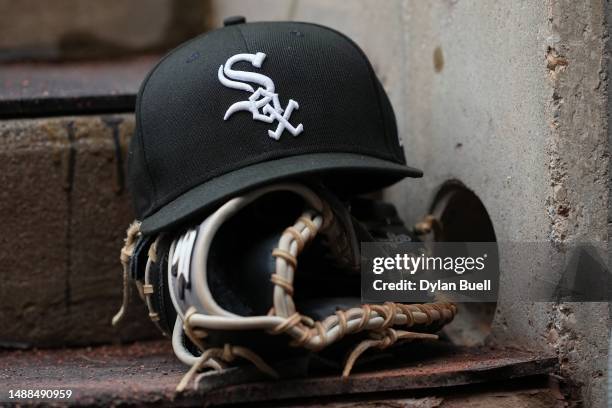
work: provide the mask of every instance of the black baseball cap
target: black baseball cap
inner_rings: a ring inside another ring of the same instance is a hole
[[[314,24],[294,22],[266,22],[248,23],[234,18],[231,24],[195,38],[170,52],[149,73],[139,91],[136,108],[136,132],[130,147],[128,163],[129,181],[137,217],[142,222],[141,231],[148,234],[170,228],[209,211],[224,200],[257,186],[289,178],[314,177],[347,194],[367,192],[387,186],[405,177],[421,177],[421,171],[407,166],[398,136],[394,114],[386,94],[363,51],[348,37],[332,29]]]

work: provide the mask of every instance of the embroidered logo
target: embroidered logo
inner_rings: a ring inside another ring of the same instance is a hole
[[[251,112],[254,120],[270,123],[277,121],[278,125],[274,131],[268,129],[268,135],[276,141],[280,138],[284,130],[288,130],[295,137],[303,131],[303,125],[299,124],[295,127],[288,121],[293,111],[299,109],[299,104],[291,98],[284,110],[281,106],[278,95],[275,91],[275,86],[271,78],[261,74],[247,71],[234,70],[231,66],[240,61],[245,61],[257,68],[261,68],[263,62],[266,57],[265,53],[259,52],[255,54],[237,54],[229,58],[224,65],[219,66],[218,78],[223,85],[229,88],[251,92],[248,100],[237,102],[231,105],[227,110],[224,116],[224,121],[235,113],[241,111]],[[249,83],[256,84],[260,86],[255,90]]]

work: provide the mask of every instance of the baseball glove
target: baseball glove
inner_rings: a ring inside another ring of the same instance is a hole
[[[451,303],[405,304],[388,302],[381,305],[360,304],[360,241],[414,240],[399,219],[393,205],[372,200],[354,199],[347,204],[320,186],[312,187],[297,183],[285,183],[263,187],[227,201],[197,225],[153,236],[142,236],[138,231],[138,223],[131,225],[121,257],[124,268],[124,306],[127,302],[129,277],[135,280],[152,320],[170,337],[177,357],[191,368],[176,389],[182,391],[195,373],[205,367],[220,370],[238,358],[249,361],[262,371],[276,378],[277,372],[268,364],[297,355],[336,347],[348,352],[342,376],[348,376],[357,358],[369,348],[383,349],[397,342],[418,339],[438,339],[434,332],[453,319],[458,309]],[[124,307],[113,320],[118,323]]]

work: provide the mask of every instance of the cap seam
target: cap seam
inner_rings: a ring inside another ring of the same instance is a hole
[[[366,66],[370,75],[370,81],[378,100],[379,116],[383,125],[383,130],[385,142],[387,149],[394,152],[389,143],[389,137],[385,120],[382,110],[381,96],[376,83],[378,78],[366,54],[357,43],[345,34],[333,28],[315,23],[303,22],[294,22],[300,24],[317,26],[339,35],[343,38],[361,55],[362,59]],[[393,156],[397,156],[394,153]]]
[[[137,119],[137,124],[140,134],[140,138],[139,142],[148,179],[152,189],[153,195],[153,199],[147,209],[144,213],[148,212],[157,205],[159,201],[157,195],[157,188],[153,179],[147,157],[144,142],[141,110],[142,101],[146,90],[146,86],[153,75],[164,61],[172,55],[182,49],[199,39],[206,36],[216,30],[212,30],[196,36],[166,53],[154,66],[142,82],[139,92],[139,96],[137,99],[136,113]]]
[[[239,33],[243,41],[244,46],[245,48],[245,50],[248,54],[250,51],[245,37],[240,27],[240,25],[237,25],[233,27],[235,27]]]
[[[153,196],[152,205],[155,205],[157,202],[157,192],[155,184],[153,179],[151,173],[144,144],[144,130],[142,124],[142,116],[141,112],[142,100],[144,96],[144,92],[149,79],[152,75],[155,69],[155,67],[147,76],[143,82],[141,89],[139,93],[138,102],[135,113],[137,118],[137,132],[135,136],[139,138],[138,142],[140,146],[142,153],[142,157],[147,177],[152,189]],[[152,206],[150,204],[149,208]]]

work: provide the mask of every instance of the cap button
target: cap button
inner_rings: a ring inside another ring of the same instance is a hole
[[[225,18],[223,21],[223,25],[226,26],[241,24],[247,23],[246,22],[246,18],[243,16],[232,16]]]

